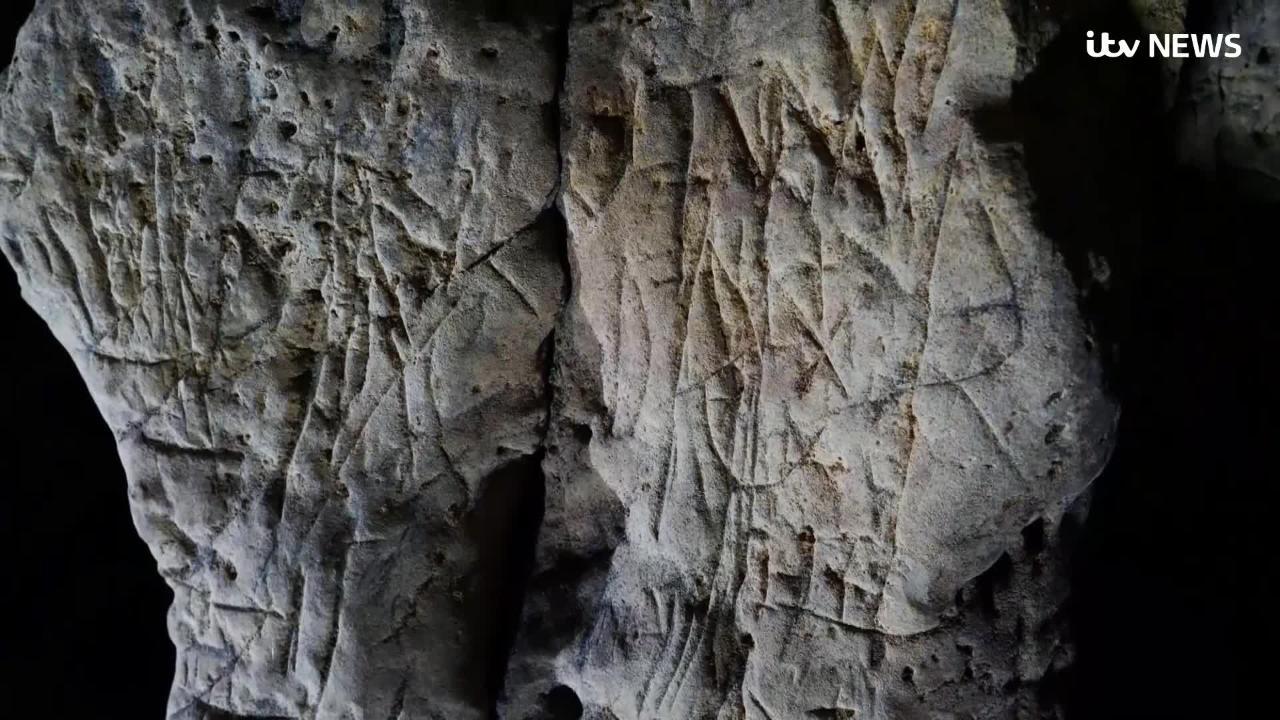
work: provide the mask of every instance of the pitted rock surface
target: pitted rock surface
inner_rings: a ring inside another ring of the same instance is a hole
[[[563,203],[575,290],[558,338],[558,401],[541,563],[555,582],[557,568],[593,563],[572,592],[548,582],[549,601],[530,605],[529,625],[565,604],[583,613],[546,637],[529,636],[508,677],[512,709],[535,705],[557,683],[575,689],[591,718],[1037,717],[1034,687],[1065,656],[1053,627],[1062,569],[1041,570],[1065,511],[1106,463],[1115,410],[1101,392],[1100,370],[1073,302],[1075,288],[1050,240],[1036,229],[1015,148],[985,142],[968,119],[977,110],[1007,101],[1017,69],[1017,37],[999,2],[779,3],[650,2],[579,11],[570,32]],[[613,522],[584,535],[577,513],[584,484],[618,500]],[[972,583],[994,565],[1000,588]]]
[[[543,342],[550,334],[564,288],[557,240],[538,219],[554,196],[558,158],[551,112],[557,74],[549,29],[506,26],[438,3],[42,2],[21,37],[2,103],[5,255],[18,270],[26,295],[72,354],[118,439],[137,525],[175,594],[169,625],[178,653],[170,716],[200,717],[219,708],[249,717],[485,717],[482,634],[470,618],[477,562],[466,524],[490,472],[537,449],[546,412]]]
[[[1060,539],[1110,452],[1115,414],[1063,260],[1036,224],[1018,145],[986,139],[972,118],[1007,101],[1028,60],[1021,31],[999,0],[579,2],[560,15],[552,3],[287,0],[45,0],[24,30],[0,103],[0,245],[35,306],[73,356],[119,442],[136,523],[175,594],[169,629],[179,652],[169,717],[442,718],[525,718],[1045,718],[1058,711],[1037,698],[1040,684],[1071,661],[1059,614],[1066,587]],[[529,512],[545,513],[502,694],[486,673],[500,656],[504,574],[488,555]],[[514,464],[543,462],[546,509],[494,501]]]
[[[1240,44],[1248,50],[1244,59],[1210,58],[1198,62],[1190,69],[1182,96],[1180,137],[1182,160],[1196,167],[1209,177],[1221,178],[1246,195],[1272,201],[1280,199],[1280,106],[1276,90],[1280,88],[1280,8],[1263,0],[1230,0],[1213,6],[1213,33],[1240,34]]]

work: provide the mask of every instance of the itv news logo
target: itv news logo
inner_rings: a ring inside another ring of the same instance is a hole
[[[1240,58],[1244,51],[1239,43],[1240,35],[1151,34],[1147,41],[1149,57],[1178,58]],[[1088,31],[1086,47],[1089,55],[1095,58],[1133,58],[1140,52],[1143,42],[1140,38],[1130,41],[1112,39],[1109,33],[1103,32],[1098,39],[1094,31]]]

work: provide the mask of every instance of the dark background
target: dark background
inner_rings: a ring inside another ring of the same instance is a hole
[[[1092,511],[1076,549],[1070,615],[1079,658],[1073,671],[1046,682],[1043,694],[1067,701],[1068,720],[1219,719],[1243,717],[1246,689],[1264,696],[1278,663],[1264,658],[1275,630],[1273,603],[1276,572],[1272,452],[1277,438],[1276,329],[1277,208],[1224,181],[1202,178],[1174,161],[1168,116],[1159,102],[1159,70],[1147,62],[1085,63],[1081,43],[1061,43],[1045,51],[1036,74],[1019,88],[1011,107],[995,109],[1023,142],[1041,219],[1084,286],[1088,249],[1110,257],[1115,277],[1109,288],[1091,287],[1082,304],[1109,359],[1109,379],[1124,408],[1116,456],[1097,486]],[[0,262],[0,498],[5,610],[0,631],[0,718],[162,718],[174,656],[163,626],[169,595],[132,526],[115,446],[68,357],[20,297],[11,270]],[[1068,35],[1078,39],[1086,27],[1121,34],[1137,31],[1119,2],[1093,2]],[[5,61],[30,2],[8,2],[0,56]],[[1193,2],[1192,33],[1211,27],[1214,3]]]
[[[1188,108],[1164,105],[1159,60],[1094,61],[1085,54],[1082,39],[1089,28],[1126,38],[1146,37],[1122,1],[1079,0],[1068,4],[1076,13],[1057,40],[1039,55],[1035,72],[1015,89],[1011,107],[994,109],[1023,146],[1040,225],[1054,241],[1084,291],[1080,303],[1106,360],[1109,387],[1123,404],[1116,453],[1095,486],[1091,512],[1075,547],[1069,616],[1078,656],[1073,670],[1041,688],[1066,700],[1069,720],[1211,720],[1275,715],[1274,709],[1246,715],[1246,707],[1267,707],[1280,663],[1265,656],[1276,633],[1274,613],[1277,559],[1274,450],[1280,437],[1276,375],[1279,205],[1253,193],[1267,190],[1225,167],[1209,178],[1178,163],[1173,127]],[[1187,21],[1188,33],[1221,32],[1221,13],[1235,3],[1191,0]],[[1090,280],[1088,252],[1105,255],[1113,272],[1107,287]],[[1279,38],[1270,38],[1272,51],[1248,47],[1241,63],[1267,64]],[[1271,152],[1266,135],[1258,133],[1259,152]]]

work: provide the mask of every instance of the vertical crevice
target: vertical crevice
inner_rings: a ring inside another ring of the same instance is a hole
[[[477,691],[485,697],[491,717],[497,717],[496,703],[503,690],[507,664],[517,636],[527,587],[533,570],[537,537],[542,520],[545,497],[545,483],[541,466],[542,456],[540,452],[507,464],[485,479],[482,493],[469,520],[469,530],[476,554],[476,566],[469,597],[470,623],[478,645],[473,677],[478,677],[482,685]]]
[[[525,602],[535,570],[537,547],[545,511],[547,487],[543,464],[554,423],[553,409],[557,400],[554,376],[557,334],[554,328],[540,346],[538,362],[542,372],[546,408],[539,451],[504,467],[486,480],[484,493],[473,516],[473,530],[481,568],[475,589],[477,629],[485,647],[484,690],[490,717],[498,718],[498,703],[505,689],[508,666],[517,641],[525,611]],[[554,22],[549,38],[556,66],[555,91],[547,107],[547,132],[556,151],[557,180],[534,226],[547,247],[553,248],[562,269],[561,313],[572,293],[567,226],[560,200],[564,176],[563,127],[565,120],[562,102],[567,73],[569,33],[573,5],[567,0],[541,0],[524,4],[503,0],[488,0],[481,8],[492,18],[519,25]]]
[[[568,275],[567,252],[567,230],[561,200],[565,176],[564,129],[569,120],[564,108],[564,99],[568,70],[570,28],[573,14],[571,1],[562,0],[559,5],[551,41],[556,71],[554,96],[548,106],[548,124],[550,137],[556,150],[558,174],[555,185],[546,205],[546,210],[555,212],[563,232],[561,245],[564,255],[563,259],[567,285],[571,281]],[[569,291],[566,287],[566,300]]]

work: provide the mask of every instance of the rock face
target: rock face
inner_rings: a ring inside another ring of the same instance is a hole
[[[73,356],[119,441],[137,524],[175,595],[169,629],[179,652],[169,717],[412,718],[880,718],[1055,718],[1036,690],[1070,655],[1058,629],[1065,583],[1058,537],[1070,509],[1105,463],[1115,416],[1063,262],[1035,222],[1017,145],[984,139],[971,118],[1006,101],[1026,59],[1016,26],[998,0],[895,2],[582,2],[571,8],[437,1],[45,1],[25,29],[0,102],[0,243],[26,294]],[[528,589],[508,557],[530,513],[544,512]],[[508,663],[503,624],[521,592],[525,603]]]
[[[591,718],[1035,717],[1034,684],[1060,659],[1052,626],[1059,573],[1043,565],[1065,507],[1104,466],[1114,411],[1099,392],[1099,372],[1074,307],[1072,283],[1047,238],[1035,229],[1013,149],[984,143],[965,116],[1008,95],[1015,72],[1017,41],[999,3],[832,4],[779,2],[730,5],[670,2],[579,12],[571,30],[565,109],[569,124],[562,206],[567,220],[575,288],[557,345],[559,393],[549,468],[554,479],[540,560],[550,570],[574,555],[598,563],[599,578],[569,586],[582,612],[563,646],[531,637],[515,659],[534,687],[514,694],[520,707],[547,691],[537,680],[547,674],[577,691]],[[618,499],[617,534],[581,537],[576,486],[596,484]],[[530,606],[529,626],[565,601]],[[979,586],[970,582],[995,564],[1003,575]]]
[[[538,448],[547,409],[544,350],[564,292],[558,233],[539,217],[554,198],[558,158],[552,109],[557,73],[551,32],[542,26],[516,27],[452,10],[452,3],[139,3],[43,2],[24,31],[3,102],[3,244],[28,297],[72,353],[119,442],[137,525],[175,594],[169,625],[178,653],[170,717],[218,717],[215,707],[253,717],[485,717],[483,620],[474,619],[480,565],[471,523],[491,473]]]
[[[1180,135],[1183,159],[1211,177],[1220,177],[1248,195],[1273,202],[1280,201],[1280,94],[1280,7],[1262,0],[1233,0],[1215,6],[1212,31],[1216,33],[1237,33],[1247,54],[1243,61],[1220,58],[1203,60],[1189,72],[1182,103],[1183,121]]]

